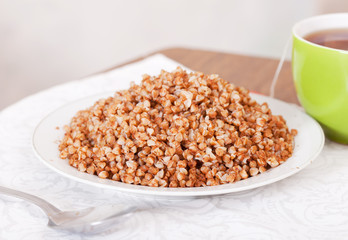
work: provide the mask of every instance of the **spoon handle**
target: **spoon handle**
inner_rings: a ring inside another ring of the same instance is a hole
[[[42,209],[48,216],[61,212],[61,210],[60,210],[48,202],[40,198],[30,194],[12,189],[7,188],[2,186],[0,186],[0,194],[3,194],[19,198],[25,200],[26,200],[36,205]]]

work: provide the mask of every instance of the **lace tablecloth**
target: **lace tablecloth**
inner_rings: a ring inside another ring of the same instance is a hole
[[[276,183],[245,192],[185,201],[171,201],[163,199],[143,198],[86,185],[66,178],[49,169],[35,157],[31,147],[31,138],[34,128],[43,117],[56,108],[70,101],[121,87],[126,89],[131,81],[140,82],[142,73],[158,74],[161,69],[172,70],[179,64],[161,55],[156,55],[139,62],[102,74],[54,87],[26,98],[2,111],[0,117],[0,185],[31,193],[46,199],[58,207],[66,210],[111,203],[132,204],[152,209],[137,213],[111,231],[95,236],[87,236],[56,231],[47,227],[47,219],[40,209],[30,203],[10,197],[0,195],[0,239],[7,239],[159,239],[327,239],[348,239],[348,146],[340,145],[327,140],[322,153],[312,164],[297,174]]]

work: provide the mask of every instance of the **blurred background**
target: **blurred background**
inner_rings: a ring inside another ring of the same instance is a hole
[[[290,35],[293,24],[301,19],[320,14],[335,12],[348,12],[348,1],[342,0],[227,0],[105,0],[98,1],[88,0],[0,0],[0,110],[24,97],[54,85],[86,76],[91,74],[165,48],[176,47],[183,47],[276,58],[280,58],[286,42]]]

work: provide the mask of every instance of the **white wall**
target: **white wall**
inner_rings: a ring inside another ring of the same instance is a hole
[[[9,104],[27,95],[56,84],[82,77],[101,70],[162,48],[181,46],[279,58],[294,23],[303,18],[324,12],[342,10],[342,3],[337,0],[332,1],[316,0],[226,0],[222,1],[204,0],[110,0],[97,1],[87,0],[0,0],[0,109]],[[343,6],[348,11],[347,2]]]

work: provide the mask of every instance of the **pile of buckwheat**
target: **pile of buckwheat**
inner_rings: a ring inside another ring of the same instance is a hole
[[[200,187],[230,183],[256,175],[281,164],[293,154],[295,130],[289,130],[282,116],[274,116],[266,103],[260,104],[250,98],[248,90],[227,82],[216,75],[205,75],[201,73],[188,73],[178,67],[173,73],[162,71],[159,76],[144,75],[140,85],[132,84],[129,89],[116,92],[114,97],[99,100],[90,108],[80,111],[73,117],[69,126],[65,126],[65,135],[59,146],[60,157],[69,160],[69,164],[80,171],[97,175],[101,178],[154,187]]]

